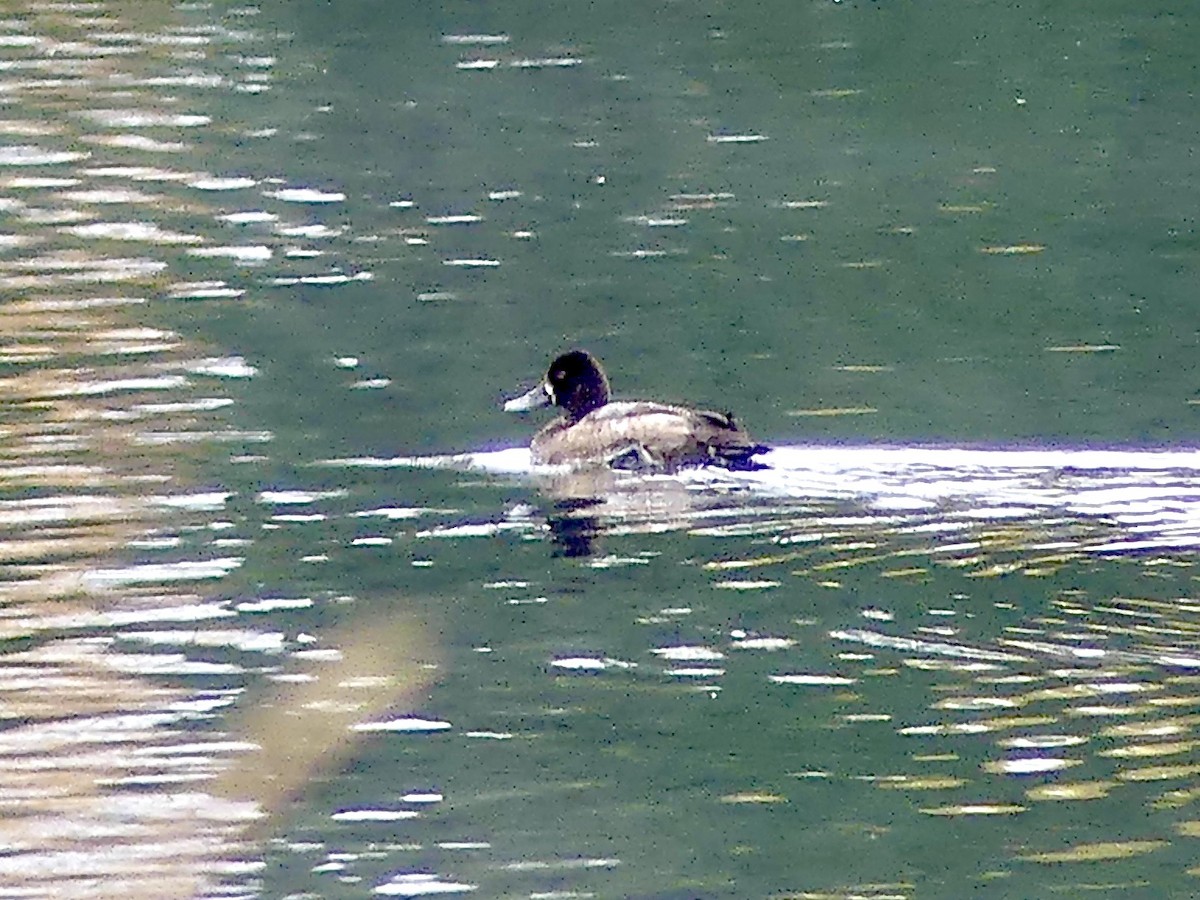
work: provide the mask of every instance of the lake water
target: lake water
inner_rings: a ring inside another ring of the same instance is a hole
[[[729,898],[1193,897],[1200,825],[1200,413],[1195,65],[1200,13],[1185,5],[917,2],[497,4],[33,1],[0,4],[0,554],[0,711],[0,897],[321,897],[426,896]],[[731,409],[769,452],[764,470],[649,476],[532,467],[525,446],[542,420],[499,411],[568,346],[586,346],[606,362],[617,394]]]

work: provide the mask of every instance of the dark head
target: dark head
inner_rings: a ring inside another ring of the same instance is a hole
[[[556,358],[549,367],[546,378],[547,392],[555,404],[565,410],[574,419],[579,419],[608,402],[610,394],[608,380],[600,365],[586,350],[572,350]]]
[[[599,364],[587,351],[576,349],[560,355],[551,363],[543,383],[525,395],[509,401],[504,405],[505,411],[521,411],[552,404],[562,408],[572,421],[577,421],[592,411],[605,405],[609,399],[609,387],[607,378]]]

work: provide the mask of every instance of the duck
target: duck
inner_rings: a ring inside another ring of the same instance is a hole
[[[754,458],[770,449],[754,441],[735,421],[731,414],[647,401],[611,401],[609,380],[598,359],[584,349],[572,349],[553,359],[542,382],[528,392],[503,403],[504,412],[523,412],[546,406],[557,406],[563,414],[535,434],[530,446],[534,464],[583,466],[602,465],[621,470],[674,472],[683,467],[714,466],[743,471],[765,467]]]

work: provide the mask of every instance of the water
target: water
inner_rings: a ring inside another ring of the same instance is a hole
[[[1191,896],[1195,891],[1200,452],[1196,451],[1194,85],[1195,14],[1109,1],[1071,18],[1055,5],[1007,10],[938,2],[780,4],[774,8],[510,3],[469,9],[398,3],[109,3],[10,2],[0,14],[0,393],[0,546],[3,562],[0,896],[542,896],[731,897]],[[524,446],[535,425],[497,408],[569,345],[589,346],[608,364],[617,394],[731,409],[772,451],[762,472],[640,477],[531,468]]]

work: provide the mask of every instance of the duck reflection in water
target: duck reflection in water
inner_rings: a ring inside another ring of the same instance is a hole
[[[588,514],[589,510],[596,509],[603,502],[595,498],[578,498],[555,501],[551,511],[546,517],[553,547],[553,556],[572,558],[589,557],[595,553],[595,541],[601,530],[600,516]]]

